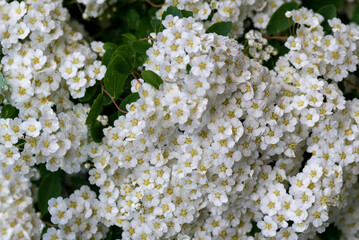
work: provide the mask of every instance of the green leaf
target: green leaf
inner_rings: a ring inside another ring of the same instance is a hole
[[[169,6],[171,7],[168,7],[164,13],[162,15],[162,20],[164,20],[167,15],[169,15],[178,16],[179,18],[183,18],[183,16],[181,10],[180,11],[177,7],[173,6]]]
[[[103,125],[97,120],[95,120],[92,124],[90,128],[90,131],[92,139],[97,143],[99,143],[101,142],[103,137],[104,137],[103,129]]]
[[[193,12],[184,10],[181,10],[181,12],[183,16],[183,17],[187,18],[188,17],[193,17]]]
[[[319,239],[326,240],[340,240],[341,238],[341,232],[334,224],[330,224],[323,233],[319,234]]]
[[[341,7],[344,1],[345,0],[303,0],[302,3],[302,5],[308,8],[310,8],[316,11],[325,5],[332,4],[334,4],[338,10]]]
[[[103,108],[103,93],[100,93],[97,97],[92,106],[89,112],[88,116],[86,120],[86,124],[92,124],[100,114],[102,112]]]
[[[206,33],[215,33],[219,35],[226,36],[229,34],[232,29],[233,25],[232,22],[219,22],[214,24],[207,29]]]
[[[97,84],[93,86],[86,89],[85,96],[81,98],[79,98],[79,101],[85,103],[87,103],[91,101],[95,96],[99,89],[99,84]]]
[[[164,30],[164,26],[162,25],[162,21],[158,19],[152,19],[151,22],[151,24],[153,28],[155,33],[162,32]]]
[[[119,54],[115,56],[111,59],[110,65],[112,64],[115,70],[120,73],[127,74],[131,73],[132,69],[128,61],[122,54]]]
[[[135,66],[142,66],[146,61],[148,57],[146,54],[142,54],[136,53],[135,57],[135,61],[134,62]]]
[[[331,28],[327,20],[331,19],[337,16],[336,12],[336,8],[334,4],[329,4],[320,8],[317,12],[318,14],[322,15],[325,19],[322,24],[323,27],[325,32],[328,33],[331,31]]]
[[[356,5],[353,13],[352,20],[352,21],[358,24],[359,24],[359,3],[357,4]]]
[[[319,14],[323,16],[326,20],[331,19],[335,17],[336,17],[337,13],[336,15],[336,8],[334,4],[330,4],[326,5],[320,8],[317,12]]]
[[[137,40],[132,43],[132,48],[135,52],[139,53],[146,54],[146,52],[152,45],[146,41],[143,41]]]
[[[136,36],[131,33],[125,33],[120,36],[122,36],[132,41],[135,41],[137,39]]]
[[[160,76],[158,76],[155,72],[148,70],[143,70],[141,73],[144,80],[151,85],[157,89],[159,89],[159,87],[163,82],[163,81]]]
[[[274,34],[279,33],[291,27],[294,23],[292,19],[290,17],[288,22],[288,18],[285,15],[286,12],[289,11],[296,9],[299,9],[299,4],[295,2],[288,2],[290,3],[285,3],[279,7],[276,11],[272,16],[268,24],[266,29],[269,34]]]
[[[43,217],[48,211],[48,202],[51,198],[55,198],[59,196],[60,196],[61,190],[61,179],[57,171],[49,174],[44,178],[40,184],[38,192],[38,206],[40,211]]]
[[[133,30],[137,30],[140,24],[140,21],[141,19],[137,11],[133,8],[127,10],[125,17],[126,18],[128,27]]]
[[[8,104],[4,106],[3,106],[1,110],[0,117],[1,118],[13,118],[17,117],[19,112],[18,109],[9,104]]]
[[[119,65],[120,63],[125,64],[124,61],[125,61],[121,54],[119,54],[111,61],[109,65],[105,74],[104,81],[104,86],[107,92],[116,100],[122,93],[124,89],[124,87],[128,74],[121,73],[118,71]]]
[[[188,75],[191,69],[191,65],[189,64],[186,65],[186,71]]]
[[[121,54],[124,58],[128,60],[132,57],[133,57],[135,53],[132,48],[132,44],[125,44],[120,46],[119,46],[113,54],[113,59],[116,56]]]
[[[104,55],[102,59],[102,65],[108,66],[109,62],[110,63],[112,56],[115,51],[117,47],[117,45],[113,43],[107,42],[109,43],[105,43],[104,46],[105,51]]]
[[[120,104],[119,108],[125,111],[127,111],[126,109],[126,105],[136,101],[140,98],[139,94],[136,92],[137,93],[132,93],[125,98]]]

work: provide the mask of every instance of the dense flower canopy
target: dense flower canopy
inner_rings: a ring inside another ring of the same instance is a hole
[[[0,0],[1,79],[0,83],[2,102],[0,125],[0,239],[108,239],[114,228],[122,229],[122,239],[312,239],[333,223],[346,239],[355,239],[359,233],[357,208],[359,163],[359,98],[348,99],[340,85],[355,77],[358,63],[359,25],[344,22],[338,17],[327,17],[304,7],[289,9],[283,16],[290,25],[289,36],[268,36],[267,27],[272,16],[286,1],[279,0],[267,1],[167,1],[156,13],[159,20],[153,21],[154,31],[146,38],[139,40],[132,34],[122,35],[133,43],[119,46],[91,40],[81,24],[72,20],[62,1],[41,0],[11,1]],[[45,205],[36,197],[48,190],[45,179],[68,178],[77,175],[86,177],[87,182],[70,191],[66,190],[67,181],[57,183],[65,186],[65,190],[45,199]],[[85,6],[82,18],[96,18],[115,5],[116,1],[77,1]],[[217,23],[233,24],[233,29],[227,36],[221,31],[210,31]],[[280,38],[285,51],[274,45],[270,38]],[[125,90],[118,91],[121,85],[127,92],[124,99],[119,97]],[[18,113],[11,117],[4,117],[11,111]]]

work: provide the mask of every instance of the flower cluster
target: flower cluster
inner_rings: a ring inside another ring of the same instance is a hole
[[[139,79],[141,83],[133,84],[133,91],[138,91],[141,99],[127,106],[128,113],[116,120],[114,126],[105,129],[104,144],[94,144],[90,152],[95,168],[90,170],[90,182],[100,187],[100,198],[107,211],[102,221],[108,226],[115,225],[124,228],[124,238],[135,239],[172,238],[228,238],[247,239],[252,228],[252,222],[256,222],[260,232],[255,234],[257,238],[272,237],[283,239],[305,239],[313,237],[316,232],[321,232],[338,217],[334,210],[345,207],[349,189],[357,182],[359,152],[357,123],[358,119],[359,101],[346,101],[336,83],[355,70],[358,62],[357,47],[359,36],[359,27],[355,25],[345,25],[335,18],[329,21],[334,33],[326,36],[321,25],[323,17],[303,8],[286,14],[299,25],[295,35],[288,38],[285,44],[290,51],[279,59],[274,70],[269,70],[243,54],[243,47],[234,40],[214,34],[204,34],[205,27],[191,18],[181,19],[168,15],[163,22],[165,31],[151,35],[156,40],[147,53],[149,58],[145,65],[145,69],[155,71],[165,81],[158,90]]]
[[[193,12],[195,20],[199,20],[204,21],[205,26],[208,27],[214,23],[225,21],[231,21],[233,24],[233,29],[230,35],[239,36],[244,35],[245,20],[248,18],[252,19],[254,26],[259,29],[265,29],[273,13],[285,2],[292,2],[289,0],[249,0],[243,1],[223,0],[219,1],[215,0],[166,0],[164,6],[157,13],[157,18],[161,16],[168,6],[175,6],[178,8]],[[299,0],[295,2],[300,2]]]
[[[47,230],[43,237],[44,240],[61,239],[104,239],[108,230],[103,224],[99,223],[104,211],[103,204],[96,198],[96,194],[87,186],[83,186],[78,190],[77,190],[66,199],[65,200],[61,197],[57,198],[52,198],[49,202],[49,213],[52,215],[51,220],[53,224],[58,224],[59,230],[53,227]]]
[[[274,56],[278,54],[277,50],[272,46],[268,44],[268,40],[267,39],[263,37],[261,33],[255,30],[251,30],[245,34],[246,44],[248,44],[248,53],[250,57],[256,60],[260,63],[264,63],[262,62],[265,61],[269,60],[271,56]]]
[[[97,59],[104,51],[102,42],[94,42],[89,45],[85,40],[82,33],[76,30],[79,26],[69,21],[68,11],[62,7],[62,1],[41,0],[37,1],[13,1],[9,3],[3,0],[0,3],[0,38],[2,50],[4,56],[1,61],[5,81],[10,88],[5,101],[19,109],[19,116],[14,119],[1,119],[0,134],[0,152],[3,153],[0,161],[3,166],[11,166],[13,171],[25,174],[29,171],[29,167],[39,163],[46,163],[47,168],[52,171],[56,171],[59,167],[69,173],[79,172],[81,163],[87,160],[86,146],[87,140],[87,129],[85,122],[89,108],[80,104],[76,105],[69,99],[83,97],[87,88],[94,85],[96,81],[103,79],[106,68]]]
[[[25,177],[21,175],[13,173],[10,169],[0,168],[0,239],[40,239],[40,236],[43,225],[38,215],[33,207],[33,200],[31,196],[30,185],[29,180]]]
[[[90,17],[96,18],[103,14],[105,10],[115,3],[116,0],[77,0],[77,2],[82,4],[85,5],[85,10],[83,13],[83,18],[86,19]]]

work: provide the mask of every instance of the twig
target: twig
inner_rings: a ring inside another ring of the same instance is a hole
[[[283,41],[287,41],[287,38],[289,37],[281,36],[264,36],[264,38],[269,39],[274,39]]]
[[[121,109],[119,107],[112,96],[106,91],[103,85],[102,81],[100,81],[102,90],[104,92],[108,95],[118,110],[123,113],[127,114],[128,112]]]
[[[153,38],[144,38],[140,39],[140,41],[153,40],[151,41],[157,42],[157,39]]]
[[[288,17],[287,20],[288,18],[288,23],[290,35],[293,35],[291,29],[290,23],[290,19]]]
[[[58,228],[58,226],[45,221],[42,221],[45,225],[53,227]]]
[[[138,79],[134,73],[132,73],[132,75],[138,82],[139,83],[142,85],[142,82]]]
[[[33,139],[28,138],[24,138],[20,137],[21,138],[17,138],[19,139],[27,141],[36,140],[41,139],[39,137],[37,138],[31,138]]]
[[[359,91],[359,87],[347,79],[344,79],[345,83],[346,82],[353,87],[358,91]]]
[[[152,7],[159,8],[165,5],[166,4],[156,4],[152,2],[149,0],[143,0],[146,2],[152,6]]]

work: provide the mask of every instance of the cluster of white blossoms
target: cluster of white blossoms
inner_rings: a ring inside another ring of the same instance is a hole
[[[82,4],[85,6],[85,10],[83,13],[83,18],[86,19],[90,17],[96,18],[102,15],[107,8],[108,10],[109,6],[110,6],[116,2],[116,0],[77,0],[77,2]]]
[[[51,218],[51,222],[58,225],[58,229],[52,227],[47,230],[43,237],[44,240],[63,239],[61,240],[70,239],[104,239],[108,231],[107,227],[100,223],[101,217],[104,213],[103,203],[98,200],[95,193],[87,186],[83,186],[78,190],[77,190],[66,199],[61,197],[53,198],[49,201],[49,211],[52,216]]]
[[[40,236],[43,225],[39,217],[40,217],[33,207],[33,200],[31,196],[30,185],[29,180],[25,177],[18,174],[14,174],[10,169],[0,168],[0,239],[40,239]]]
[[[276,49],[272,46],[268,44],[268,40],[262,36],[262,35],[259,31],[253,30],[251,30],[245,34],[246,44],[245,42],[245,47],[248,47],[248,53],[252,59],[254,59],[261,63],[268,60],[273,56],[277,55],[278,53]]]
[[[133,84],[132,91],[138,91],[140,99],[126,106],[128,113],[115,121],[114,126],[104,129],[105,136],[101,144],[93,143],[89,149],[94,165],[90,172],[90,183],[100,187],[99,198],[103,205],[102,222],[107,226],[115,225],[123,228],[123,239],[193,238],[212,239],[251,239],[250,233],[253,221],[261,231],[255,234],[255,238],[298,239],[312,238],[317,232],[323,232],[328,225],[340,217],[340,210],[350,201],[349,191],[357,181],[359,152],[359,100],[346,101],[336,82],[341,81],[351,72],[355,71],[358,60],[359,27],[355,25],[345,25],[335,18],[329,21],[333,33],[326,36],[321,25],[323,17],[304,8],[287,14],[299,25],[294,36],[288,38],[285,45],[291,50],[279,59],[274,70],[270,70],[244,55],[242,46],[232,39],[211,33],[206,35],[204,26],[193,18],[166,17],[163,23],[165,31],[151,35],[155,40],[152,47],[147,51],[149,58],[145,65],[145,69],[155,71],[164,81],[158,90],[146,83]]]
[[[82,162],[86,161],[88,157],[86,148],[88,135],[85,122],[89,109],[88,105],[75,104],[69,99],[83,97],[87,88],[93,85],[104,77],[106,69],[97,59],[104,51],[102,42],[92,42],[90,46],[84,38],[83,34],[76,30],[77,24],[69,21],[68,11],[62,7],[62,1],[41,0],[35,1],[14,1],[10,3],[0,0],[0,38],[3,56],[1,60],[3,75],[9,89],[5,102],[15,106],[19,111],[18,117],[14,119],[0,119],[0,150],[1,154],[0,163],[4,166],[9,166],[16,172],[27,174],[32,165],[46,162],[46,167],[51,171],[56,171],[59,167],[69,173],[79,172]]]
[[[157,17],[159,18],[168,6],[174,6],[182,10],[192,11],[195,19],[204,21],[205,27],[208,27],[217,22],[230,21],[233,23],[233,29],[231,32],[231,36],[240,36],[244,34],[245,20],[248,18],[252,19],[254,26],[259,29],[265,29],[273,13],[285,2],[291,2],[291,0],[248,0],[244,1],[238,0],[234,1],[230,0],[166,0],[164,6],[157,13]],[[296,0],[295,2],[301,2],[300,0]]]

